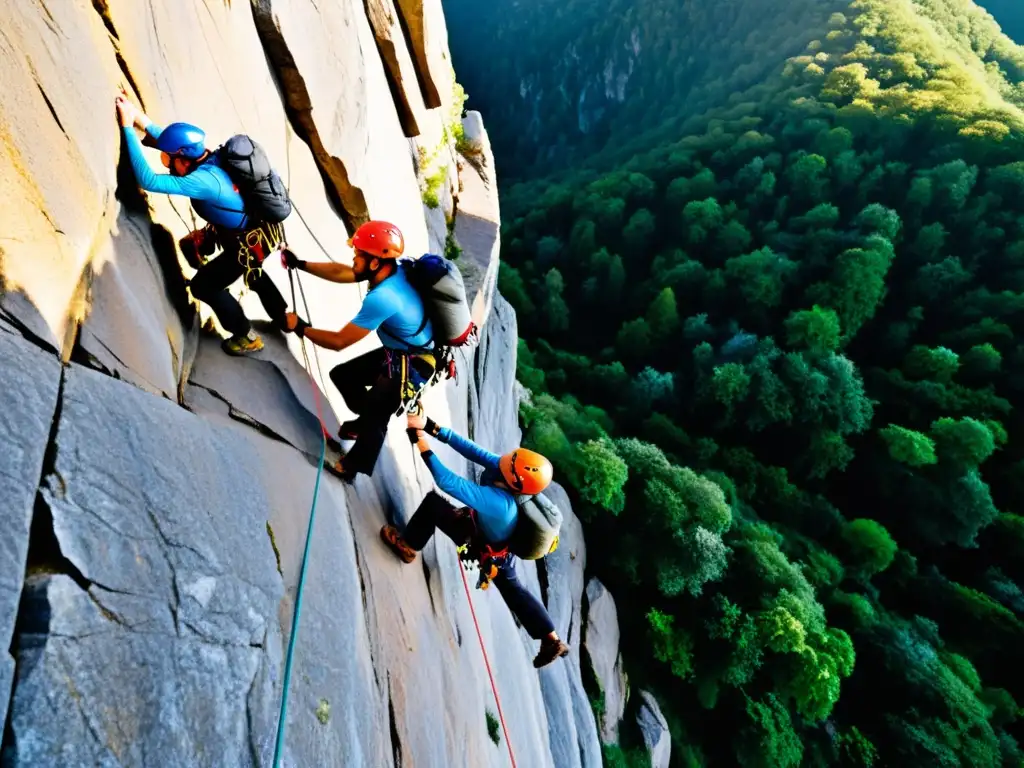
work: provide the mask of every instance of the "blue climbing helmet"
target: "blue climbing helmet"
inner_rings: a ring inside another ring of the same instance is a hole
[[[156,147],[169,155],[195,160],[202,156],[205,151],[205,131],[191,124],[182,122],[175,122],[165,127],[156,142]]]

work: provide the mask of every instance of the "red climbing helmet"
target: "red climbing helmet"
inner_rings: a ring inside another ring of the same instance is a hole
[[[401,256],[404,250],[404,239],[398,227],[388,222],[374,220],[361,225],[348,241],[349,246],[376,257],[390,259],[396,259]]]
[[[499,461],[499,467],[505,481],[511,489],[518,493],[528,495],[534,495],[546,489],[553,477],[553,468],[549,460],[540,454],[525,448],[519,448],[501,457]]]

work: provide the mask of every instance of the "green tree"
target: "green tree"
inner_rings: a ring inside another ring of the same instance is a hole
[[[562,275],[556,268],[551,268],[545,276],[545,291],[544,316],[548,329],[556,333],[566,331],[569,326],[569,308],[563,296],[564,282]]]
[[[814,353],[834,352],[840,345],[840,325],[838,317],[833,310],[815,305],[811,309],[792,312],[785,322],[788,343],[794,347],[806,349]]]
[[[663,344],[672,340],[677,336],[680,324],[675,293],[671,287],[665,287],[659,293],[648,309],[646,316],[646,321],[650,331],[652,342],[659,344]]]
[[[897,550],[897,546],[884,526],[870,519],[858,519],[850,522],[844,527],[843,536],[850,558],[850,562],[859,572],[868,577],[884,571],[892,562]]]
[[[935,443],[939,457],[967,469],[975,468],[987,460],[995,450],[995,441],[992,431],[984,424],[970,417],[959,419],[945,417],[935,421],[931,426],[931,435]]]
[[[895,425],[890,425],[879,432],[882,437],[888,445],[889,455],[895,460],[912,467],[919,467],[937,463],[934,441],[922,433]]]
[[[725,269],[726,278],[746,301],[764,308],[774,308],[781,303],[785,284],[795,271],[797,266],[793,262],[765,247],[745,255],[726,260]]]

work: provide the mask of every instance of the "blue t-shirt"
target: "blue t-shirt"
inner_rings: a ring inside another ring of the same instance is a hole
[[[190,198],[195,213],[211,224],[232,230],[245,230],[249,223],[241,196],[226,171],[219,167],[216,156],[213,155],[185,177],[154,173],[145,159],[143,147],[132,127],[124,127],[130,161],[140,187],[146,191],[167,194],[182,195]],[[147,133],[154,138],[158,138],[163,130],[154,124],[147,127]]]
[[[480,485],[461,477],[445,466],[432,451],[423,454],[423,458],[438,486],[444,492],[475,510],[480,531],[487,543],[497,544],[507,542],[513,534],[518,518],[518,507],[514,496],[510,491],[490,485]],[[448,428],[441,428],[437,439],[448,444],[462,456],[492,472],[497,472],[499,468],[499,457]]]
[[[376,330],[383,345],[390,349],[402,351],[418,348],[430,347],[433,339],[433,329],[425,314],[425,309],[420,295],[409,282],[402,267],[398,267],[397,271],[369,291],[358,314],[353,318],[352,323],[361,328],[372,331]]]

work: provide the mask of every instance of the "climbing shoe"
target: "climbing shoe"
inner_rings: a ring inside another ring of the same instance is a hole
[[[539,651],[533,662],[534,667],[539,669],[551,663],[557,659],[565,656],[569,654],[571,648],[559,639],[552,639],[546,636],[541,642]]]
[[[402,560],[406,563],[412,563],[416,558],[417,552],[404,541],[399,532],[394,526],[388,524],[383,526],[380,532],[381,538],[388,547]]]
[[[253,334],[254,338],[250,338],[247,336],[233,336],[225,340],[222,344],[222,348],[225,353],[234,356],[242,356],[262,350],[264,346],[262,339],[258,334]]]
[[[347,469],[344,465],[344,459],[343,457],[332,463],[328,462],[324,465],[327,470],[349,484],[354,482],[356,472]]]
[[[355,419],[342,423],[338,432],[338,439],[347,441],[356,440],[359,436],[359,419]]]

